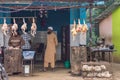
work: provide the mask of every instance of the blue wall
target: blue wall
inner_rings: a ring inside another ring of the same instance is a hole
[[[69,10],[60,10],[56,11],[50,11],[48,15],[48,17],[47,24],[48,22],[47,26],[53,26],[54,30],[57,30],[58,34],[58,40],[61,41],[61,35],[62,37],[61,33],[62,29],[61,31],[62,27],[62,26],[69,25],[70,24],[69,19],[70,21],[70,15]]]
[[[76,23],[79,22],[77,21],[80,16],[79,13],[80,15],[78,7],[77,9],[73,8],[74,9],[70,9],[70,24],[73,24],[74,20],[76,20]]]
[[[80,16],[81,24],[83,24],[83,21],[86,20],[86,8],[80,8]]]
[[[39,11],[22,11],[9,14],[0,14],[0,16],[5,16],[20,17],[32,17],[36,16],[38,18],[36,18],[38,29],[36,30],[41,31],[46,31],[48,26],[52,26],[54,29],[54,30],[58,32],[58,40],[61,41],[61,26],[70,25],[68,24],[73,24],[73,21],[75,18],[77,23],[79,21],[77,21],[79,17],[81,19],[81,23],[83,23],[83,17],[85,20],[86,16],[86,12],[85,10],[87,9],[82,8],[80,9],[76,8],[78,9],[73,8],[75,9],[72,9],[68,10],[70,9],[64,10],[56,10],[58,11],[50,10],[48,12],[48,17],[46,18],[41,19],[39,13]],[[19,25],[19,31],[22,24],[23,24],[22,19],[23,18],[17,18],[16,21],[18,25],[19,23],[18,27]],[[33,19],[27,19],[27,18],[25,19],[28,25],[28,29],[29,31],[31,26],[32,20]],[[0,22],[3,23],[3,19],[0,19]],[[41,24],[42,22],[46,24],[43,26]],[[7,23],[10,23],[10,20],[7,20]],[[12,19],[11,22],[12,24]]]
[[[0,24],[3,24],[4,23],[4,17],[8,17],[11,16],[11,13],[2,13],[0,12],[0,17],[2,17],[2,18],[0,18]],[[6,23],[9,24],[11,23],[11,19],[10,18],[6,18]],[[3,10],[1,7],[0,9],[2,11]],[[8,9],[6,9],[7,11],[10,11]],[[4,9],[5,10],[5,9]]]
[[[61,27],[65,25],[69,25],[70,24],[69,20],[70,22],[70,14],[69,10],[56,10],[58,11],[51,10],[53,11],[48,11],[48,17],[43,19],[41,19],[38,10],[37,12],[23,11],[16,13],[12,13],[11,16],[16,17],[24,17],[37,16],[37,22],[36,22],[38,27],[37,31],[46,31],[48,26],[52,26],[53,27],[56,32],[57,30],[57,34],[59,42],[61,41],[61,35],[62,37],[61,32]],[[26,19],[28,18],[25,19],[28,25],[28,29],[29,31],[31,26],[32,20],[33,19]],[[16,19],[17,24],[19,24],[19,28],[22,24],[22,19]],[[43,26],[41,25],[41,21],[45,22],[45,26]]]
[[[83,20],[86,20],[86,8],[72,8],[74,9],[70,9],[70,24],[74,24],[73,23],[75,19],[77,24],[78,22],[79,17],[82,25],[83,24]]]

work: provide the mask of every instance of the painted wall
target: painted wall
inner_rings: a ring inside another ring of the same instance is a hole
[[[113,13],[105,19],[99,24],[99,29],[100,35],[101,37],[105,37],[107,41],[106,40],[106,44],[108,44],[113,43],[115,47],[115,49],[118,51],[114,52],[113,56],[114,54],[114,60],[115,62],[119,62],[120,64],[120,7],[119,7],[114,11],[113,12]]]
[[[80,17],[80,10],[78,9],[73,9],[75,8],[71,9],[70,10],[70,30],[71,30],[75,19],[77,25],[78,22],[78,18]],[[70,46],[79,46],[78,42],[79,44],[79,35],[77,33],[77,35],[73,41],[73,37],[71,31],[70,32]]]
[[[99,27],[100,38],[101,37],[105,37],[106,42],[104,43],[108,44],[111,44],[112,42],[111,38],[112,40],[112,15],[108,16],[107,18],[100,22]]]
[[[120,62],[120,7],[118,7],[112,14],[112,41],[115,46],[115,49],[118,51],[114,53],[115,58],[114,58],[116,62]]]
[[[69,19],[70,21],[70,11],[68,10],[60,10],[56,11],[51,11],[49,12],[47,22],[47,26],[53,26],[54,29],[57,30],[58,36],[58,40],[61,41],[61,37],[62,35],[61,30],[62,32],[62,26],[65,26],[70,24]]]
[[[70,24],[74,24],[73,23],[75,19],[76,23],[78,23],[77,19],[78,20],[79,17],[80,19],[80,10],[75,8],[76,9],[72,8],[74,9],[70,9]]]
[[[0,24],[3,24],[4,20],[4,17],[8,17],[11,16],[11,13],[1,13],[0,11],[0,17],[3,17],[1,18],[0,19]],[[11,19],[10,18],[6,18],[7,25],[8,24],[12,23],[11,22]],[[8,9],[3,9],[8,11],[10,10]],[[1,7],[0,10],[3,10]]]
[[[78,24],[78,19],[80,19],[80,23],[83,24],[83,20],[86,20],[86,8],[72,8],[74,9],[70,9],[70,31],[72,28],[74,20],[76,21],[76,24]],[[70,33],[70,46],[79,46],[80,40],[80,34],[79,33],[76,35],[74,41],[73,38],[71,31]]]

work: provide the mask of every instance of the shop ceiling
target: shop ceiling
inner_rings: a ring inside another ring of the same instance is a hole
[[[105,7],[105,3],[106,3],[110,0],[8,0],[10,1],[6,0],[0,0],[0,9],[5,10],[7,10],[8,9],[13,11],[20,10],[18,11],[23,10],[39,10],[43,9],[47,10],[60,9],[74,8],[78,8],[83,7],[88,8],[97,7],[95,8],[99,7],[97,8]]]
[[[0,0],[2,2],[23,2],[21,1],[28,2],[38,1],[49,2],[88,2],[101,1],[109,1],[107,0]]]

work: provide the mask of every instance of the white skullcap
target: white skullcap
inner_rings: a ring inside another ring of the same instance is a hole
[[[53,30],[53,27],[49,26],[51,27],[48,27],[48,29]]]

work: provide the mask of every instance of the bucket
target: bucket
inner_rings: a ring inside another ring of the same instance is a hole
[[[70,67],[70,60],[69,62],[68,60],[64,62],[64,64],[65,68],[69,69]]]

